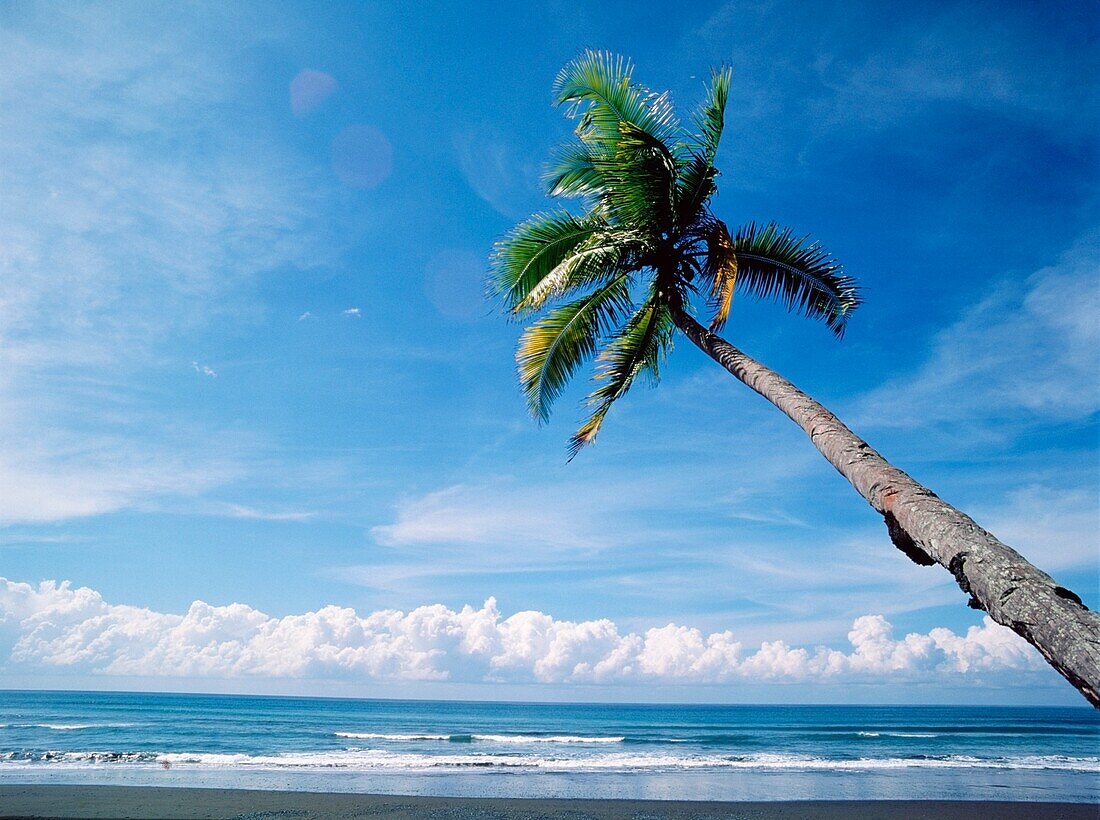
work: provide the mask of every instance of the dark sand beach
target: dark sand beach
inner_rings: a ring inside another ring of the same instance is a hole
[[[1100,804],[945,801],[840,801],[724,802],[417,797],[361,794],[142,787],[39,785],[0,785],[0,817],[5,818],[272,818],[477,818],[487,820],[534,820],[538,818],[672,820],[703,818],[737,818],[741,820],[797,820],[801,818],[824,818],[828,820],[1082,820],[1096,820],[1100,815]]]

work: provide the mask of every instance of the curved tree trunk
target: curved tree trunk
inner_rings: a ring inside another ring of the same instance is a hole
[[[1100,708],[1100,616],[1088,610],[1077,595],[1062,586],[963,514],[884,459],[825,408],[780,375],[762,365],[678,310],[673,313],[678,327],[699,348],[738,379],[780,409],[806,432],[815,446],[884,519],[892,542],[911,559],[921,565],[939,564],[950,571],[964,592],[970,594],[969,606],[985,610],[995,621],[1012,629],[1037,648],[1048,661],[1095,706]]]

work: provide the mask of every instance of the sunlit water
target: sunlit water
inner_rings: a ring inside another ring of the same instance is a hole
[[[1088,708],[572,705],[323,699],[116,693],[0,692],[0,783],[104,783],[350,791],[416,794],[768,800],[772,799],[931,798],[1100,801],[1100,719]]]

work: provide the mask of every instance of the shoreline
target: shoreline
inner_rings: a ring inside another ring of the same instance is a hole
[[[0,785],[0,818],[179,818],[183,819],[288,816],[297,818],[408,817],[497,820],[567,817],[571,820],[625,818],[645,818],[649,820],[698,820],[735,817],[739,820],[793,820],[812,817],[827,820],[1046,820],[1095,820],[1100,814],[1100,803],[1065,803],[1013,801],[869,800],[739,802],[471,797],[433,797],[372,794],[142,786]]]

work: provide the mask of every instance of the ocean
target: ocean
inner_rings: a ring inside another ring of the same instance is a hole
[[[1100,801],[1100,717],[1093,709],[1014,707],[553,704],[374,700],[170,694],[0,691],[0,783],[131,784],[370,792],[429,795],[747,800],[806,799],[959,799]]]

